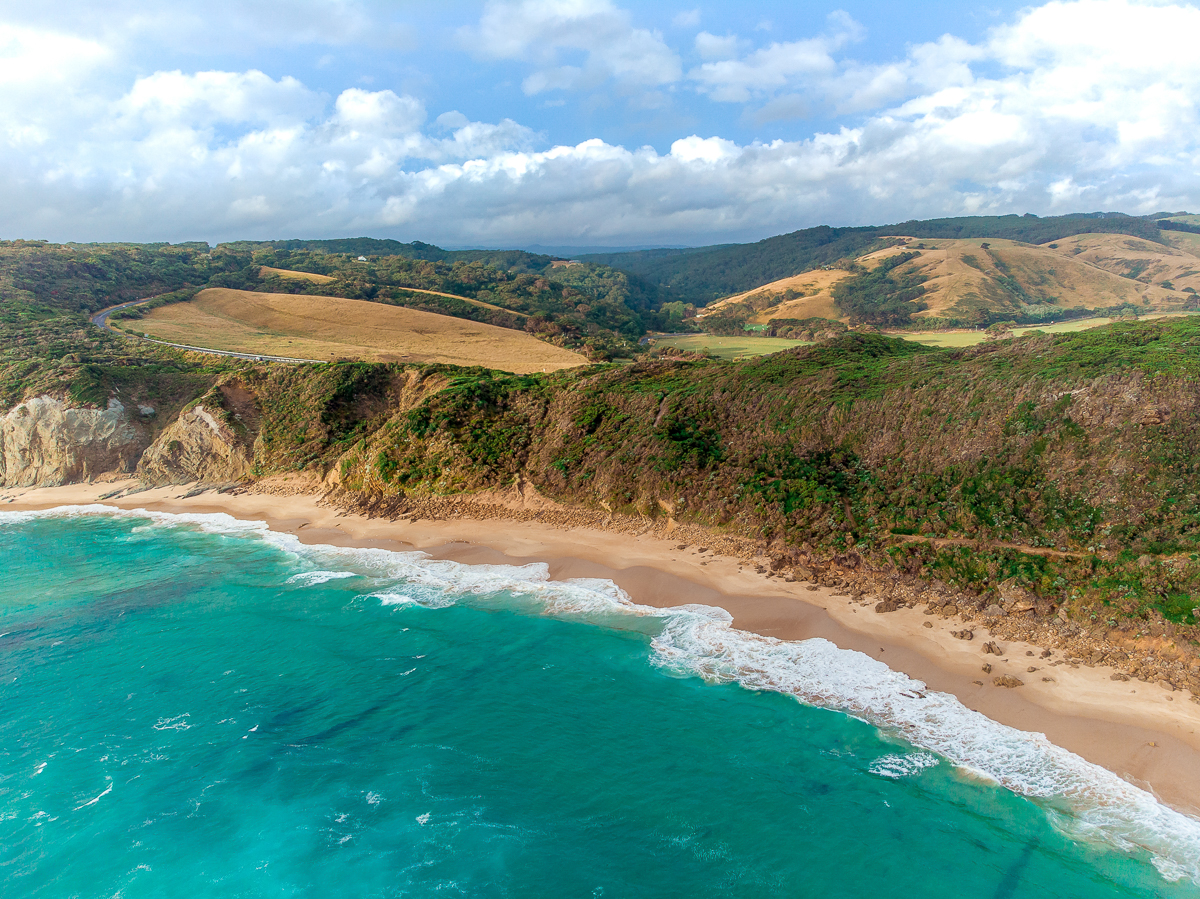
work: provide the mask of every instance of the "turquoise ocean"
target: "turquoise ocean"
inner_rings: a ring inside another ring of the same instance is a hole
[[[0,892],[5,897],[865,897],[1200,897],[1200,823],[1038,736],[1001,726],[871,659],[820,640],[785,643],[734,631],[723,611],[698,606],[662,611],[636,605],[608,581],[549,582],[544,566],[467,566],[409,553],[302,546],[295,538],[221,515],[118,514],[82,506],[43,513],[0,513]]]

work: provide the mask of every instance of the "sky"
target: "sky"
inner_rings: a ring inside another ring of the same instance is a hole
[[[865,225],[953,215],[1121,211],[1133,214],[1200,209],[1200,7],[1182,2],[1061,0],[1035,5],[941,2],[823,2],[623,3],[611,0],[409,0],[210,0],[205,3],[59,0],[22,4],[0,3],[0,239],[172,241],[373,236],[459,247],[696,245],[757,239],[815,225]]]

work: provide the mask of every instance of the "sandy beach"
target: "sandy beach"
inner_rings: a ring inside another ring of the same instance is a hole
[[[844,649],[858,650],[925,682],[930,689],[952,693],[965,705],[1009,726],[1045,734],[1050,740],[1152,792],[1165,803],[1188,814],[1200,815],[1200,708],[1187,691],[1170,692],[1152,683],[1111,679],[1112,668],[1067,662],[1058,650],[1045,659],[1039,646],[1002,640],[1002,656],[983,655],[986,629],[975,623],[976,639],[966,642],[951,635],[963,625],[909,608],[878,615],[873,597],[857,603],[834,589],[760,575],[752,564],[649,535],[633,536],[589,528],[560,529],[536,522],[493,520],[392,521],[348,514],[320,504],[318,495],[206,491],[189,497],[189,487],[164,487],[101,500],[132,481],[0,491],[0,511],[18,511],[100,502],[115,508],[198,513],[224,512],[240,519],[265,521],[273,530],[293,533],[306,543],[423,551],[436,558],[469,563],[505,564],[548,563],[552,578],[595,577],[612,579],[637,602],[662,607],[692,603],[723,607],[733,615],[734,627],[785,640],[825,637]],[[993,685],[992,679],[1009,673],[1025,684],[1012,689]]]

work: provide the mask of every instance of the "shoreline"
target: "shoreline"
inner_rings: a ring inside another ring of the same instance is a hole
[[[785,640],[824,637],[844,649],[860,651],[926,683],[931,690],[953,694],[967,707],[1011,727],[1045,734],[1049,740],[1143,788],[1177,811],[1200,817],[1200,704],[1188,701],[1186,691],[1171,693],[1153,684],[1109,679],[1116,669],[1067,662],[1060,651],[1041,659],[1041,647],[1005,639],[1001,656],[983,654],[985,626],[975,623],[977,639],[963,642],[951,634],[963,624],[906,607],[883,615],[874,612],[875,598],[857,602],[833,588],[766,577],[744,562],[650,535],[632,535],[584,527],[564,529],[533,521],[467,518],[412,521],[371,518],[321,504],[317,493],[195,492],[191,485],[156,488],[105,500],[100,497],[137,482],[115,481],[47,488],[11,488],[0,492],[0,511],[26,511],[97,502],[115,508],[181,513],[225,513],[240,519],[264,520],[272,530],[294,534],[304,543],[424,551],[433,558],[472,564],[548,564],[551,578],[596,577],[612,580],[638,603],[659,607],[696,603],[722,607],[732,615],[735,628]],[[1026,682],[1012,689],[992,685],[992,677],[1009,674]],[[989,661],[993,669],[985,675],[981,667]]]

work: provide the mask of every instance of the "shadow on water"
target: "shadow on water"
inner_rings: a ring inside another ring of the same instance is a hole
[[[1008,899],[1013,896],[1031,859],[1039,844],[1040,840],[1034,839],[1027,844],[1020,855],[1008,869],[1004,876],[999,882],[993,895],[993,899]]]

